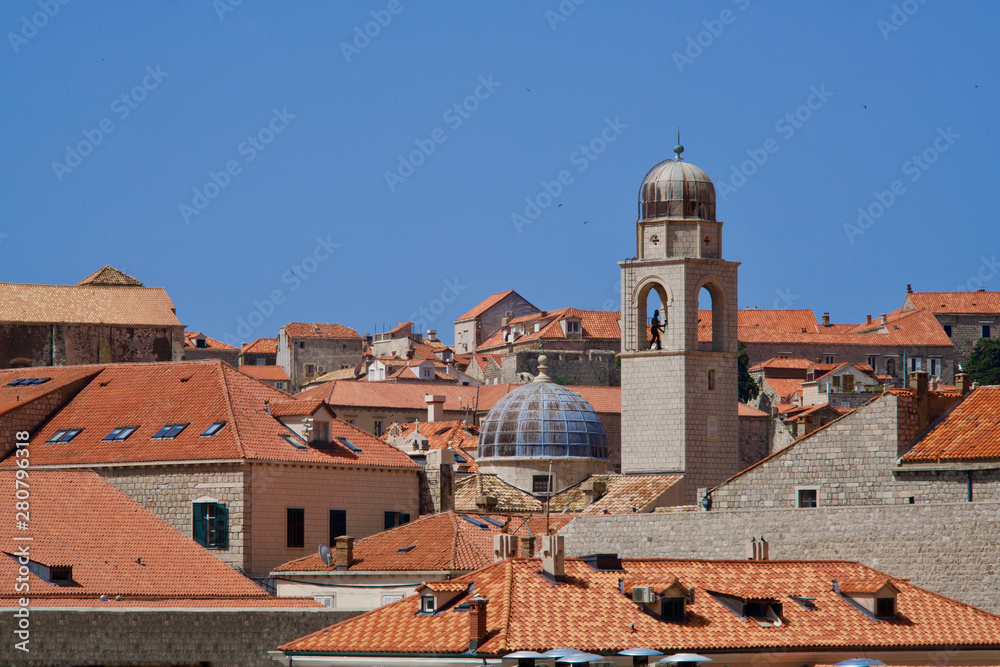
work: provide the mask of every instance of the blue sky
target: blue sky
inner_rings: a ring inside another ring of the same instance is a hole
[[[645,171],[671,154],[679,126],[686,159],[704,169],[717,185],[726,259],[740,261],[740,307],[810,308],[845,323],[899,307],[907,282],[917,290],[1000,289],[997,168],[1000,95],[997,77],[997,3],[932,0],[816,2],[586,2],[484,3],[406,0],[364,2],[152,1],[9,0],[0,9],[1,46],[0,281],[71,284],[107,263],[169,292],[187,328],[230,340],[273,336],[286,321],[340,322],[365,332],[414,318],[452,341],[452,320],[488,294],[513,288],[541,308],[618,308],[619,260],[635,255],[636,196]]]

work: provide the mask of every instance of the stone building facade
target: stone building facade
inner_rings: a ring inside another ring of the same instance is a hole
[[[967,365],[972,348],[980,338],[1000,338],[1000,292],[988,292],[983,289],[972,292],[913,292],[909,287],[901,311],[925,310],[933,314],[953,343],[952,363],[954,367]]]
[[[507,384],[515,384],[530,381],[538,372],[538,357],[544,354],[548,359],[548,374],[552,377],[571,385],[621,386],[621,367],[617,364],[617,350],[574,349],[563,345],[557,350],[541,349],[521,350],[502,355],[499,372],[493,377],[494,383]],[[483,374],[485,381],[489,384],[489,365]]]
[[[509,319],[536,313],[540,310],[513,290],[494,294],[475,306],[455,320],[455,353],[460,354],[475,352],[480,344],[495,334],[501,327],[505,318]]]
[[[362,362],[362,339],[354,329],[338,324],[298,323],[290,323],[279,330],[276,356],[277,364],[282,366],[290,379],[291,394],[299,392],[303,385],[326,373],[341,369],[351,368]]]

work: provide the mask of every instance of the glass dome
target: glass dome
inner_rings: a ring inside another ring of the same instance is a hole
[[[590,404],[577,393],[563,386],[555,384],[542,375],[533,382],[517,388],[499,400],[490,411],[482,424],[477,459],[523,457],[579,457],[604,459],[608,457],[605,433],[599,417]]]

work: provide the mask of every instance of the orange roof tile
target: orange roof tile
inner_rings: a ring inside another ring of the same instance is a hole
[[[123,286],[142,286],[142,282],[135,278],[109,265],[105,266],[86,277],[77,283],[77,285],[95,285],[110,286],[114,285]]]
[[[799,358],[772,358],[753,366],[748,370],[755,370],[771,368],[776,369],[796,369],[807,370],[813,363],[807,359]]]
[[[276,417],[291,416],[311,416],[325,406],[332,413],[333,411],[323,401],[314,399],[312,400],[306,399],[304,400],[295,400],[271,401],[268,406],[271,415]]]
[[[405,468],[420,468],[409,457],[369,434],[339,420],[332,421],[331,437],[346,436],[362,449],[361,455],[342,447],[298,449],[282,437],[290,431],[265,409],[265,400],[277,404],[291,400],[287,394],[243,374],[222,361],[216,361],[109,364],[31,437],[39,445],[32,450],[32,466],[104,463],[167,462],[198,460],[259,460],[290,461],[341,466],[371,466]],[[139,429],[122,442],[102,441],[115,427],[138,425]],[[84,429],[71,442],[49,444],[45,442],[60,429]],[[172,439],[151,439],[165,424],[190,424]],[[210,424],[221,421],[227,424],[212,437],[199,437]],[[12,466],[10,458],[2,466]]]
[[[913,308],[928,311],[933,313],[978,314],[993,314],[1000,313],[1000,292],[975,291],[977,292],[919,292],[908,294],[906,300],[907,304]]]
[[[282,327],[287,336],[297,338],[361,338],[355,329],[334,323],[307,323],[293,322]]]
[[[32,401],[63,389],[75,383],[79,383],[81,389],[84,384],[103,370],[103,366],[86,365],[82,366],[49,367],[10,369],[0,371],[0,415],[25,405]],[[28,380],[46,380],[39,384],[8,386],[13,382]]]
[[[37,285],[14,283],[0,283],[0,322],[59,324],[97,324],[117,326],[179,327],[182,326],[174,312],[174,305],[163,288],[91,285]]]
[[[207,349],[230,350],[236,350],[237,348],[207,336],[200,332],[194,332],[184,331],[185,341],[184,347],[188,349]],[[200,337],[205,337],[206,344],[204,348],[198,348],[195,340]]]
[[[798,379],[780,378],[763,378],[763,382],[770,386],[777,396],[783,399],[787,399],[797,392],[801,397],[802,391],[802,384],[803,380]]]
[[[517,293],[512,289],[503,292],[493,294],[478,304],[468,311],[456,318],[455,322],[458,322],[475,318],[508,296]]]
[[[427,439],[429,449],[434,450],[449,448],[476,449],[478,442],[479,430],[477,426],[458,420],[447,420],[434,422],[411,422],[403,424],[398,424],[400,431],[399,437],[407,437],[416,430]],[[381,438],[387,442],[391,436],[387,434]]]
[[[32,573],[29,578],[31,606],[148,606],[157,602],[166,606],[258,606],[259,601],[272,600],[262,589],[137,503],[94,472],[82,470],[53,471],[30,468],[29,475],[32,510],[29,531],[15,530],[14,503],[8,503],[1,509],[0,538],[10,552],[27,543],[31,560],[46,566],[72,566],[72,586],[55,585]],[[0,558],[0,598],[18,597],[14,586],[19,564],[12,558],[4,556]],[[15,471],[0,469],[0,495],[15,497]],[[29,446],[32,456],[46,445],[35,443]],[[14,537],[32,536],[31,542],[15,542]],[[98,599],[105,594],[113,599],[104,604]],[[115,530],[109,530],[109,517],[114,517]],[[113,597],[120,595],[123,599],[115,605]]]
[[[769,418],[770,414],[761,410],[752,407],[744,403],[740,402],[738,405],[738,417],[762,417]]]
[[[259,338],[251,342],[244,344],[241,349],[242,353],[246,354],[250,353],[255,354],[277,354],[277,338]]]
[[[287,374],[282,366],[276,365],[265,365],[245,364],[238,367],[239,371],[253,378],[264,381],[289,381]]]
[[[987,460],[1000,458],[1000,386],[984,386],[974,390],[958,403],[922,438],[902,457],[903,463]]]
[[[615,514],[625,514],[633,511],[640,512],[649,511],[653,503],[672,487],[683,479],[683,474],[651,474],[641,475],[595,474],[587,479],[606,483],[606,490],[604,494],[595,499],[583,492],[583,483],[575,485],[553,497],[550,504],[550,511],[557,512],[569,511],[578,512],[582,515]]]
[[[497,513],[462,512],[450,511],[436,514],[425,515],[407,524],[356,541],[353,548],[353,563],[347,570],[357,572],[382,571],[423,571],[474,570],[488,565],[494,561],[493,539],[502,529],[490,521],[503,525],[509,520],[508,532],[521,536],[543,536],[546,530],[546,518],[542,516],[526,516]],[[335,570],[335,566],[327,566],[317,553],[282,564],[273,572],[319,572]],[[556,532],[566,526],[573,516],[549,516],[549,526]],[[463,517],[474,519],[479,526]]]
[[[541,563],[537,559],[511,558],[457,578],[455,582],[473,582],[473,589],[436,614],[418,615],[419,596],[411,596],[278,647],[288,655],[326,653],[349,654],[382,654],[431,653],[438,656],[469,655],[470,615],[457,612],[454,607],[476,595],[487,599],[486,638],[474,653],[495,657],[519,650],[543,651],[557,646],[570,646],[582,651],[612,654],[627,647],[648,646],[664,651],[724,651],[825,650],[837,653],[861,649],[896,650],[946,646],[954,650],[1000,647],[1000,617],[927,591],[903,580],[892,580],[897,589],[898,622],[872,620],[832,590],[832,581],[889,577],[854,561],[727,561],[648,559],[621,559],[623,571],[595,571],[583,559],[565,559],[566,584],[555,585],[539,574]],[[687,608],[689,623],[661,621],[619,589],[622,578],[660,582],[670,581],[673,576],[699,591]],[[742,595],[783,601],[781,626],[765,628],[725,607],[715,594]],[[792,595],[812,598],[816,609],[806,609],[789,599]]]
[[[557,311],[544,311],[540,313],[520,317],[511,321],[512,324],[525,323],[532,325],[525,327],[525,333],[514,341],[517,342],[540,340],[566,339],[560,324],[562,320],[569,318],[579,318],[581,325],[581,337],[586,340],[594,339],[620,341],[619,311],[590,311],[571,308],[565,308]],[[477,351],[506,345],[502,329],[478,346]],[[533,324],[536,320],[540,323],[539,331],[534,331]]]

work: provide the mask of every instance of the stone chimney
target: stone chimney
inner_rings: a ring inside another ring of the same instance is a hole
[[[882,326],[887,325],[887,314],[882,312],[881,317],[881,322]]]
[[[911,294],[913,293],[912,286],[911,284],[907,284],[906,291],[907,294]]]
[[[454,509],[454,453],[449,449],[428,450],[425,466],[421,478],[421,489],[420,514],[431,514],[449,511]]]
[[[747,560],[762,561],[769,560],[769,545],[762,535],[759,541],[752,537],[748,543],[746,552],[747,556]]]
[[[437,342],[436,334],[436,330],[431,329],[427,329],[427,340],[433,342]]]
[[[414,350],[412,349],[408,349],[405,353],[405,359],[410,360],[414,359]]]
[[[957,392],[964,396],[969,390],[969,378],[967,374],[968,373],[960,372],[955,375],[955,384]]]
[[[488,599],[478,595],[469,600],[469,651],[473,652],[482,644],[486,637],[487,633],[487,613]]]
[[[517,547],[518,539],[517,535],[508,533],[501,533],[494,536],[494,558],[495,562],[515,557],[517,554]]]
[[[444,403],[447,398],[443,395],[425,395],[425,401],[428,409],[427,418],[427,422],[435,422],[444,421]]]
[[[830,325],[830,317],[829,312],[825,312],[822,316],[822,326],[825,327],[829,327]]]
[[[549,578],[557,582],[565,582],[565,554],[564,537],[560,535],[547,535],[542,538],[542,565],[543,573]]]
[[[866,317],[866,323],[870,325],[872,322],[872,318],[871,314],[867,314]]]
[[[525,536],[520,538],[521,546],[521,553],[522,557],[533,558],[535,549],[535,538],[530,536]]]
[[[354,538],[349,536],[338,536],[335,541],[335,566],[337,570],[347,570],[353,563],[353,550]]]
[[[929,401],[928,390],[929,384],[928,373],[925,371],[913,371],[909,376],[909,387],[913,392],[915,397],[919,423],[917,430],[918,433],[928,426],[929,422]]]
[[[606,483],[600,480],[588,479],[581,484],[581,489],[590,503],[592,503],[598,498],[602,496],[606,493]]]

